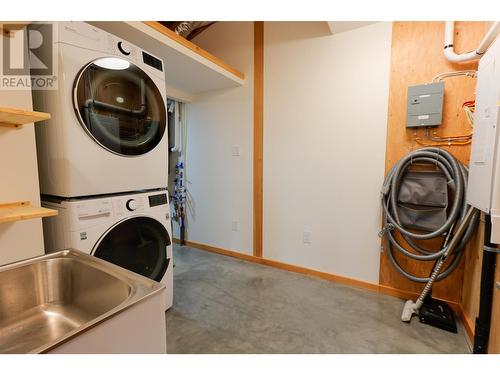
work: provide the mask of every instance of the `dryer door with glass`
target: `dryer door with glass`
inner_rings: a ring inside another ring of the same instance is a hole
[[[92,255],[159,282],[161,281],[168,267],[170,261],[167,257],[167,248],[171,243],[170,237],[165,227],[158,221],[152,218],[144,216],[136,216],[124,220],[116,224],[105,233],[96,245]]]
[[[159,89],[147,73],[127,60],[115,57],[99,58],[85,66],[76,77],[73,96],[75,111],[81,125],[98,144],[109,151],[122,156],[136,156],[144,154],[155,148],[161,141],[166,129],[166,114],[164,101]]]

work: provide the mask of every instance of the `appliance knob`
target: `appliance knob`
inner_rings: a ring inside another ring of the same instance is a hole
[[[134,199],[129,199],[126,203],[126,208],[130,211],[135,211],[138,207],[137,201]]]
[[[131,51],[130,47],[125,43],[120,41],[117,46],[121,53],[127,56],[130,55]]]

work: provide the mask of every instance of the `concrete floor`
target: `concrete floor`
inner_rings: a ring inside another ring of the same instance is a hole
[[[323,280],[185,247],[176,246],[174,250],[174,305],[167,313],[167,348],[169,353],[467,353],[468,349],[462,326],[457,335],[420,323],[415,317],[410,324],[399,321],[403,303],[400,299]]]

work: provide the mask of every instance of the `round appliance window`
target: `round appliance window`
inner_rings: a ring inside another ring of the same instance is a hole
[[[101,241],[98,245],[93,255],[107,261],[144,276],[160,282],[166,271],[168,264],[166,249],[170,243],[170,239],[167,231],[163,225],[158,221],[148,217],[134,217],[119,223],[106,233]]]
[[[134,156],[144,154],[150,151],[160,143],[166,129],[166,115],[164,101],[160,92],[155,84],[145,72],[133,64],[124,59],[109,57],[96,60],[86,66],[80,73],[76,79],[74,93],[74,103],[77,116],[81,124],[97,143],[103,147],[117,154],[125,156]]]

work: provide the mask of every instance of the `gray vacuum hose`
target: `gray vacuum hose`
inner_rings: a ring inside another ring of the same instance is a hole
[[[468,174],[467,168],[462,164],[448,151],[434,147],[426,147],[411,152],[397,162],[387,175],[382,188],[383,228],[381,234],[387,236],[388,249],[387,253],[391,262],[399,272],[409,279],[416,282],[425,283],[429,281],[431,277],[421,277],[411,274],[402,267],[395,258],[393,253],[394,249],[406,256],[417,261],[436,261],[445,253],[453,235],[453,230],[465,216],[468,208],[466,201],[466,186]],[[430,233],[422,232],[418,233],[410,231],[402,225],[398,215],[397,202],[401,181],[407,170],[413,163],[435,165],[443,172],[448,181],[448,187],[452,192],[453,198],[446,222],[441,227]],[[473,234],[478,224],[479,213],[475,212],[453,253],[453,258],[450,264],[442,271],[433,277],[437,281],[444,279],[455,270],[459,264],[465,246]],[[439,237],[443,238],[443,244],[438,251],[427,249],[417,244],[414,240],[430,240]],[[395,238],[393,231],[398,231],[414,251],[407,251]]]

